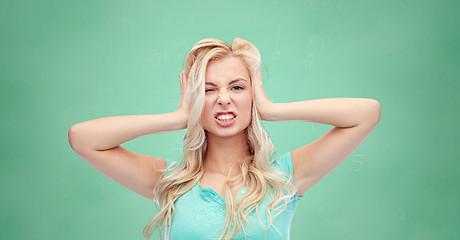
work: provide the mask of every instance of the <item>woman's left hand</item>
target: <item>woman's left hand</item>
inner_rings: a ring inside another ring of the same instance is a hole
[[[261,68],[259,68],[255,73],[253,80],[254,82],[253,89],[256,105],[257,110],[261,118],[266,121],[270,121],[271,112],[273,109],[274,102],[273,104],[268,98],[264,89],[263,85]]]

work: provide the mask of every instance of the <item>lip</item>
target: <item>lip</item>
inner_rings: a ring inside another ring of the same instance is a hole
[[[235,113],[231,111],[227,111],[223,112],[217,112],[214,116],[214,118],[217,118],[218,115],[229,114],[230,114],[234,115],[235,119],[237,117],[236,113]]]
[[[229,112],[231,111],[227,112],[219,112],[215,114],[214,119],[217,124],[223,127],[228,127],[232,125],[236,122],[237,115],[233,112]],[[230,114],[234,115],[234,118],[232,120],[228,121],[221,121],[217,119],[217,116],[224,114]]]

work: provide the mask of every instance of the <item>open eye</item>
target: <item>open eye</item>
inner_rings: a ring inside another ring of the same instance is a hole
[[[235,90],[241,90],[245,89],[241,86],[240,86],[236,85],[238,86],[233,86],[232,89]]]

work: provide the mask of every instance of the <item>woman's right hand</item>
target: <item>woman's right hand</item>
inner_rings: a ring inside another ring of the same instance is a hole
[[[179,106],[176,112],[182,115],[184,120],[185,120],[185,125],[187,125],[189,113],[189,105],[186,100],[185,97],[190,85],[189,78],[186,76],[184,71],[182,71],[179,75],[180,80],[181,92],[181,98]]]
[[[164,172],[158,170],[166,168],[166,160],[161,158],[132,152],[120,146],[123,143],[142,136],[153,134],[182,130],[187,128],[189,112],[189,106],[185,99],[187,89],[189,89],[190,83],[187,79],[184,72],[179,75],[182,92],[180,104],[177,111],[160,114],[129,115],[108,117],[90,120],[76,124],[69,129],[68,136],[69,142],[73,150],[94,168],[105,176],[125,187],[151,200],[154,200],[153,189],[158,179],[162,176]]]

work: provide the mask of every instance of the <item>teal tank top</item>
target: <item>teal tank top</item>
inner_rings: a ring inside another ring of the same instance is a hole
[[[175,208],[175,213],[171,227],[170,240],[191,240],[218,239],[222,231],[225,221],[225,199],[211,188],[203,188],[199,182],[186,193],[179,197],[174,204]],[[278,230],[278,231],[271,227],[267,230],[267,239],[288,240],[289,238],[291,222],[293,217],[294,211],[301,197],[294,195],[284,211],[273,220],[273,224]],[[265,235],[263,229],[255,211],[249,214],[251,221],[245,225],[247,230],[246,237],[241,235],[233,238],[237,240],[244,239],[264,239]],[[281,171],[292,175],[293,171],[291,153],[287,153],[277,158],[273,163],[275,167]],[[266,229],[268,224],[265,211],[266,207],[272,200],[270,195],[260,204],[259,215]],[[247,193],[247,188],[243,187],[238,194],[237,199]],[[171,165],[173,161],[167,159],[167,166]]]

